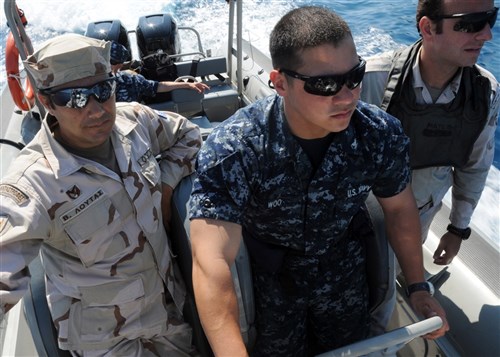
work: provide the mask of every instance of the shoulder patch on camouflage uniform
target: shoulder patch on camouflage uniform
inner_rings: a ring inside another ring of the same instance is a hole
[[[23,192],[14,186],[7,184],[1,184],[0,187],[0,195],[3,195],[10,198],[16,202],[18,206],[19,205],[26,203],[29,199],[29,197]]]

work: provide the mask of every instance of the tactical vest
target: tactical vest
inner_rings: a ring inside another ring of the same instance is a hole
[[[421,39],[412,46],[396,52],[394,56],[386,87],[381,108],[400,120],[406,134],[410,139],[410,164],[413,169],[436,166],[450,166],[461,168],[467,163],[475,142],[487,123],[491,88],[488,78],[482,76],[476,66],[464,67],[459,90],[454,100],[447,104],[416,104],[416,97],[412,84],[413,73],[412,69],[421,46]]]

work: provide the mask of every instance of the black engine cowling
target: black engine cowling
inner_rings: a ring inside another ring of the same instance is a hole
[[[129,52],[129,57],[126,61],[131,61],[131,50],[129,38],[127,32],[125,28],[122,24],[120,20],[108,20],[104,21],[93,22],[88,24],[87,29],[84,35],[88,37],[110,41],[112,40],[117,42],[124,46]]]

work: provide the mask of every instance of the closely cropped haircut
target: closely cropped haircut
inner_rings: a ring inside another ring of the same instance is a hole
[[[442,20],[433,20],[442,15],[443,7],[443,0],[419,0],[417,5],[416,18],[416,26],[419,33],[421,33],[419,26],[419,23],[422,17],[426,16],[434,22],[436,23],[436,33],[438,34],[442,33]]]
[[[270,51],[273,67],[276,69],[284,68],[291,69],[297,69],[302,63],[301,52],[306,49],[319,46],[325,44],[330,44],[336,47],[339,43],[347,37],[353,38],[348,25],[342,18],[335,13],[325,8],[316,6],[306,6],[292,10],[283,16],[275,26],[270,35]]]

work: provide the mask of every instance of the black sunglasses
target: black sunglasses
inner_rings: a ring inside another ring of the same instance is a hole
[[[91,87],[83,88],[67,88],[55,91],[43,91],[43,93],[49,96],[55,105],[78,109],[84,108],[92,96],[100,103],[104,103],[114,95],[116,87],[116,82],[114,77],[100,82]]]
[[[291,77],[304,81],[304,90],[310,94],[322,96],[332,96],[338,94],[344,85],[349,89],[352,90],[358,87],[361,83],[365,74],[366,61],[359,57],[360,62],[356,66],[346,73],[339,75],[309,76],[303,75],[293,71],[285,69],[280,69],[280,71]]]
[[[433,20],[450,19],[461,19],[454,26],[454,31],[460,32],[471,33],[475,33],[483,30],[487,23],[490,27],[492,29],[496,21],[498,12],[498,7],[494,7],[494,9],[485,12],[469,13],[454,14],[448,15],[443,15],[432,18]]]

